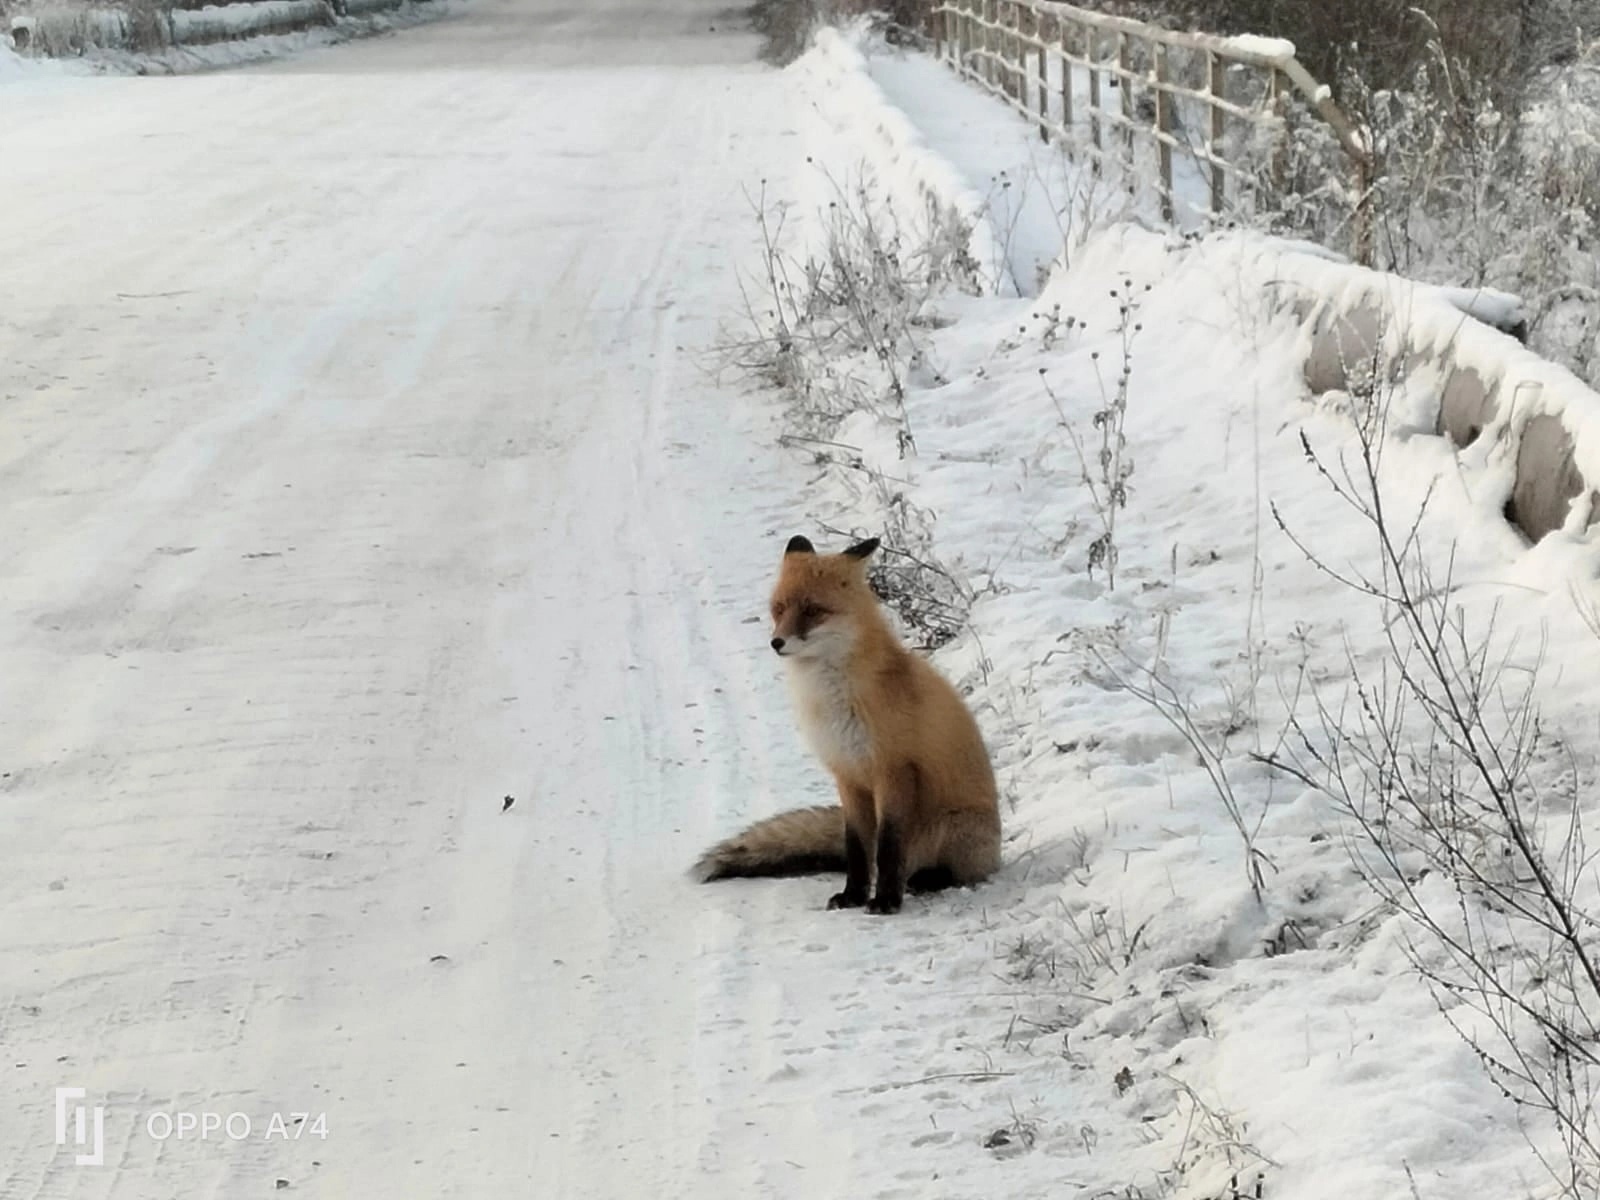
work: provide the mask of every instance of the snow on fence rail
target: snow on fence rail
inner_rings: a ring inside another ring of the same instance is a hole
[[[1043,139],[1055,138],[1090,158],[1098,171],[1112,168],[1156,177],[1165,218],[1217,216],[1283,188],[1296,96],[1335,136],[1350,172],[1351,250],[1356,261],[1369,264],[1372,255],[1371,156],[1365,134],[1296,58],[1292,42],[1251,36],[1227,37],[1169,30],[1048,0],[943,0],[931,9],[930,24],[938,56],[1036,123]]]
[[[326,0],[259,0],[248,4],[211,5],[190,9],[174,9],[170,15],[171,41],[178,45],[204,44],[244,37],[290,32],[316,25],[333,23],[336,11]]]

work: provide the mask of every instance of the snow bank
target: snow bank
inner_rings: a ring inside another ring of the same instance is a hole
[[[27,64],[4,40],[0,38],[0,83],[21,78],[27,71]]]
[[[1501,503],[1511,502],[1508,516],[1533,541],[1557,529],[1581,536],[1597,514],[1590,495],[1600,487],[1600,397],[1570,371],[1535,354],[1507,332],[1526,321],[1519,300],[1504,293],[1435,287],[1345,263],[1283,251],[1263,238],[1249,254],[1261,286],[1273,288],[1307,320],[1305,351],[1313,391],[1341,388],[1376,353],[1386,378],[1409,383],[1416,398],[1412,420],[1423,430],[1450,435],[1470,466],[1508,465]],[[1529,428],[1545,429],[1538,418],[1552,418],[1568,436],[1523,446]]]
[[[1380,911],[1348,862],[1340,814],[1320,795],[1271,774],[1255,757],[1278,744],[1301,669],[1336,696],[1349,651],[1366,664],[1384,653],[1380,615],[1335,586],[1274,523],[1274,513],[1330,563],[1369,562],[1371,537],[1304,459],[1301,434],[1331,461],[1353,452],[1350,424],[1337,395],[1314,401],[1302,379],[1308,331],[1280,294],[1319,279],[1318,260],[1256,237],[1221,234],[1196,243],[1124,225],[1092,237],[1035,302],[955,300],[929,351],[947,384],[916,389],[906,402],[917,452],[887,463],[913,503],[937,513],[936,546],[979,590],[971,636],[939,654],[940,665],[969,691],[1008,794],[1006,868],[970,898],[918,902],[925,919],[952,922],[932,984],[965,998],[923,1018],[929,1043],[946,1045],[927,1072],[993,1072],[959,1091],[877,1110],[884,1131],[1012,1129],[1015,1158],[975,1154],[967,1137],[931,1146],[929,1167],[955,1195],[1054,1196],[1066,1179],[1082,1194],[1226,1195],[1230,1177],[1284,1200],[1406,1194],[1413,1175],[1423,1196],[1513,1195],[1533,1160],[1515,1116],[1410,969],[1401,921]],[[1564,555],[1526,549],[1499,517],[1505,455],[1460,463],[1431,428],[1414,428],[1385,449],[1385,503],[1403,528],[1427,505],[1422,539],[1437,568],[1453,560],[1471,629],[1504,604],[1502,637],[1548,638],[1552,662],[1592,662],[1594,645],[1568,600],[1574,586],[1595,596],[1596,539],[1568,539]],[[1095,428],[1129,345],[1128,451],[1135,464],[1128,504],[1117,516],[1118,584],[1085,567],[1102,524],[1068,428],[1095,450]],[[1242,843],[1191,744],[1152,706],[1111,681],[1158,664],[1220,762],[1266,868],[1259,899],[1247,884]],[[1541,693],[1550,725],[1589,744],[1600,679],[1552,672]],[[1442,296],[1416,296],[1417,330],[1476,327]],[[818,521],[859,529],[850,490],[815,497]],[[1426,370],[1400,383],[1400,411],[1425,397]],[[851,445],[889,445],[857,420],[837,435]],[[1139,327],[1125,343],[1120,309]]]
[[[1397,528],[1419,521],[1420,544],[1473,630],[1549,649],[1539,694],[1549,726],[1591,755],[1600,676],[1564,665],[1593,663],[1594,641],[1572,599],[1599,600],[1600,540],[1576,504],[1561,530],[1530,549],[1501,516],[1524,470],[1524,445],[1548,444],[1551,420],[1574,435],[1576,461],[1593,481],[1596,397],[1491,325],[1516,325],[1515,297],[1431,288],[1356,268],[1325,249],[1238,233],[1191,239],[1123,224],[1096,233],[1060,265],[1037,300],[947,298],[926,353],[937,368],[905,399],[916,448],[905,454],[867,417],[846,423],[837,437],[882,461],[910,502],[937,515],[936,549],[977,591],[972,633],[937,658],[967,693],[991,742],[1007,801],[1006,867],[984,889],[907,908],[937,928],[913,975],[927,984],[915,1016],[928,1090],[874,1095],[862,1108],[878,1140],[918,1145],[926,1177],[950,1195],[1225,1195],[1237,1175],[1241,1192],[1294,1200],[1371,1196],[1519,1195],[1557,1149],[1550,1127],[1518,1113],[1445,1020],[1408,962],[1408,928],[1379,907],[1350,864],[1344,819],[1325,798],[1264,768],[1306,683],[1336,697],[1356,662],[1375,669],[1386,653],[1382,613],[1330,582],[1300,546],[1339,566],[1372,564],[1372,532],[1330,493],[1302,444],[1334,462],[1357,451],[1348,414],[1354,365],[1375,350],[1395,395],[1381,487]],[[1117,586],[1087,565],[1106,518],[1089,487],[1107,405],[1126,364],[1129,497],[1116,516]],[[1153,663],[1211,748],[1265,867],[1253,893],[1240,834],[1191,739],[1114,676],[1136,679]],[[1487,418],[1460,450],[1440,434],[1442,400],[1470,372],[1482,377]],[[872,533],[856,492],[842,478],[817,489],[809,515],[827,525]],[[1308,369],[1333,338],[1332,381],[1309,388]],[[864,122],[831,108],[845,154]],[[1600,823],[1594,799],[1582,800],[1585,823]]]
[[[942,156],[930,150],[918,128],[890,102],[870,76],[860,49],[851,35],[827,27],[818,33],[813,49],[789,68],[799,73],[825,124],[847,136],[855,153],[892,197],[897,208],[908,214],[922,214],[930,208],[952,213],[968,231],[968,250],[981,275],[985,290],[996,293],[1015,293],[1004,255],[990,221],[986,199]],[[853,169],[857,162],[834,163],[836,169]]]
[[[1581,539],[1600,513],[1600,396],[1564,367],[1541,358],[1511,335],[1527,321],[1520,299],[1504,292],[1432,286],[1358,266],[1320,248],[1246,232],[1208,238],[1205,253],[1218,274],[1256,292],[1300,323],[1289,344],[1314,395],[1353,390],[1376,370],[1389,388],[1391,432],[1404,438],[1418,433],[1445,435],[1460,452],[1456,470],[1478,481],[1480,505],[1508,520],[1533,542],[1557,530]],[[1118,254],[1120,269],[1155,279],[1166,250],[1165,238],[1132,231],[1097,242],[1096,255]],[[1053,283],[1040,300],[1060,303],[1062,286]]]

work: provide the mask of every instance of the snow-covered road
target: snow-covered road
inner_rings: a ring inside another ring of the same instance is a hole
[[[7,294],[0,325],[0,812],[5,844],[0,880],[0,1198],[47,1197],[422,1197],[832,1194],[852,1151],[816,1098],[848,1077],[773,1091],[788,998],[783,970],[746,973],[749,953],[784,928],[794,971],[850,984],[883,932],[832,949],[819,880],[699,891],[683,875],[695,851],[745,818],[822,794],[799,750],[756,614],[804,479],[780,459],[758,409],[705,375],[698,356],[736,295],[731,264],[755,232],[742,188],[790,169],[790,87],[711,1],[570,5],[486,2],[430,27],[247,71],[168,79],[70,78],[11,90],[0,132]],[[58,1086],[105,1110],[105,1166],[78,1166],[51,1135]],[[244,1114],[252,1127],[166,1136],[164,1116]]]
[[[0,854],[0,1200],[633,1200],[637,1197],[893,1200],[1230,1195],[1231,1180],[1279,1200],[1533,1195],[1554,1134],[1514,1112],[1413,973],[1405,922],[1381,912],[1350,858],[1342,808],[1264,769],[1309,681],[1319,701],[1385,655],[1384,613],[1331,587],[1269,513],[1334,562],[1361,563],[1369,534],[1325,493],[1303,451],[1352,447],[1346,397],[1307,395],[1301,332],[1256,293],[1326,263],[1244,233],[1181,241],[1123,224],[1073,242],[1036,299],[1007,299],[1006,271],[1023,289],[1095,195],[1020,119],[934,64],[860,35],[826,34],[792,70],[771,70],[719,0],[472,0],[425,27],[240,71],[175,78],[74,77],[0,55]],[[906,504],[973,591],[972,627],[936,660],[969,693],[1006,795],[1004,867],[982,887],[911,899],[893,920],[823,910],[827,879],[690,883],[698,851],[756,816],[832,797],[795,735],[762,612],[771,572],[790,534],[869,523]],[[906,329],[920,365],[897,412],[852,411],[813,461],[777,448],[779,398],[710,369],[759,247],[754,194],[794,239],[858,178],[915,238],[934,198],[975,220],[967,250],[1001,296],[940,295]],[[1386,444],[1390,512],[1430,508],[1418,543],[1449,559],[1461,610],[1550,650],[1542,718],[1593,780],[1595,542],[1570,530],[1529,549],[1501,518],[1515,442],[1486,436],[1464,453],[1425,433],[1431,415]],[[1121,360],[1136,475],[1116,532],[1118,587],[1090,567],[1100,508],[1073,431],[1102,427],[1105,363]],[[1197,735],[1116,676],[1159,670]],[[1420,367],[1404,385],[1405,412],[1431,412],[1437,380]],[[1229,772],[1219,787],[1194,735]]]

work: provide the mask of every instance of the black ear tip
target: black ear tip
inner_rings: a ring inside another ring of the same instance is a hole
[[[874,537],[860,542],[846,549],[843,553],[854,558],[866,558],[879,548],[881,539]]]
[[[796,535],[790,539],[786,547],[785,555],[798,553],[809,554],[815,553],[815,549],[812,543],[805,537],[801,535]]]

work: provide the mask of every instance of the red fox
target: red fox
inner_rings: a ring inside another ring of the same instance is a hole
[[[787,545],[771,600],[772,648],[784,660],[800,727],[806,741],[835,778],[840,804],[795,810],[762,821],[706,851],[693,871],[703,881],[742,876],[807,874],[843,868],[845,887],[828,901],[829,909],[865,906],[869,913],[893,913],[901,908],[905,889],[922,890],[980,881],[998,869],[1001,828],[994,773],[976,722],[952,685],[897,640],[867,582],[866,562],[880,542],[871,538],[836,554],[818,554],[809,539],[795,535]],[[875,866],[875,892],[867,897]]]

